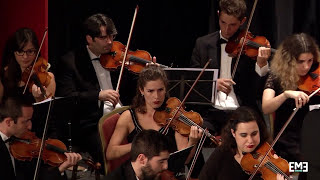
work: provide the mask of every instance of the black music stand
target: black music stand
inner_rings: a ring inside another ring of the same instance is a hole
[[[195,86],[186,100],[185,104],[204,105],[214,105],[216,92],[216,81],[218,77],[218,69],[206,69]],[[171,97],[176,97],[182,100],[185,96],[202,70],[202,68],[165,68],[169,83],[168,86],[168,92]]]
[[[71,126],[73,118],[75,111],[75,97],[55,97],[54,101],[54,105],[52,107],[48,124],[48,137],[52,138],[56,138],[62,141],[71,149],[71,137],[75,132],[71,130]],[[34,109],[33,122],[33,131],[35,131],[38,136],[42,136],[43,129],[50,101],[53,99],[48,99],[37,103],[33,104]],[[75,126],[75,124],[72,125]]]

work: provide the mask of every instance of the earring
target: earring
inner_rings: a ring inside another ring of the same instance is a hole
[[[143,96],[145,95],[141,94],[142,97],[145,97]]]

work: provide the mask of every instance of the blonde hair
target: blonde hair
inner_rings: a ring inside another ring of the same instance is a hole
[[[296,71],[296,67],[299,56],[303,53],[310,53],[314,56],[313,64],[320,62],[319,48],[312,37],[304,33],[295,34],[288,37],[281,43],[276,52],[271,62],[271,66],[270,68],[273,75],[280,80],[280,84],[283,90],[295,90],[297,89],[300,78]]]

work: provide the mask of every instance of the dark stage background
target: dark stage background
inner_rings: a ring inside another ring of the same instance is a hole
[[[136,23],[131,42],[130,49],[134,50],[138,49],[147,50],[152,56],[156,56],[159,63],[169,65],[173,64],[173,67],[187,67],[189,62],[194,44],[197,37],[205,35],[218,29],[218,19],[217,14],[218,0],[203,0],[199,1],[187,0],[146,0],[142,1],[130,0],[89,0],[80,1],[72,0],[49,1],[49,30],[50,34],[49,39],[49,59],[53,62],[68,50],[73,48],[80,43],[80,27],[85,18],[95,13],[104,13],[111,17],[114,21],[118,31],[118,35],[116,39],[126,45],[135,7],[138,3],[140,8],[137,17]],[[316,0],[259,0],[250,29],[253,34],[267,37],[273,47],[276,47],[286,36],[296,32],[306,32],[312,35],[319,43],[320,37],[320,2]],[[247,0],[248,10],[251,11],[254,0]]]
[[[82,22],[91,15],[97,13],[104,13],[111,17],[114,21],[118,31],[118,35],[116,39],[126,45],[135,7],[139,4],[139,10],[131,42],[130,49],[134,50],[139,49],[148,51],[152,56],[156,56],[159,63],[174,67],[188,67],[193,48],[196,38],[215,31],[219,29],[217,13],[218,7],[218,0],[144,0],[140,1],[134,0],[49,0],[14,0],[8,1],[4,0],[0,0],[0,18],[3,26],[0,29],[0,48],[3,49],[5,42],[12,33],[17,29],[21,27],[29,27],[35,30],[40,40],[45,27],[49,28],[48,33],[48,37],[42,50],[42,55],[47,57],[52,66],[53,73],[60,57],[69,50],[73,49],[81,43],[80,30]],[[253,34],[267,37],[274,49],[288,35],[298,32],[305,32],[311,34],[319,43],[320,37],[320,1],[314,0],[259,0],[250,30]],[[120,90],[121,97],[129,100],[125,104],[130,104],[130,98],[135,92],[130,87],[130,92],[121,93],[129,89],[124,87],[122,82]],[[248,7],[248,15],[251,10],[254,0],[246,0]],[[136,84],[129,79],[128,87]],[[131,78],[137,77],[130,74],[125,76]],[[129,97],[123,97],[126,93]]]

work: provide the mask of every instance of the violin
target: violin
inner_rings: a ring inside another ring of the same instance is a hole
[[[267,155],[267,157],[258,170],[262,176],[263,179],[266,180],[276,179],[277,174],[279,174],[283,175],[286,179],[290,179],[289,176],[290,175],[289,170],[289,166],[288,162],[284,159],[279,157],[276,160],[274,157],[274,150]],[[269,150],[270,146],[268,143],[263,143],[258,149],[253,152],[245,154],[241,160],[240,164],[244,171],[249,174],[252,174],[263,157],[264,154]]]
[[[47,60],[42,57],[39,57],[34,66],[33,71],[32,70],[32,66],[30,66],[23,71],[21,77],[21,81],[24,82],[29,89],[30,92],[32,92],[32,88],[33,84],[35,84],[39,87],[41,91],[43,96],[46,98],[47,96],[43,86],[48,87],[51,81],[51,77],[48,72],[47,69],[48,71],[49,64]],[[29,82],[28,81],[31,71],[32,73]]]
[[[200,130],[201,128],[206,135],[206,136],[210,138],[217,146],[221,143],[221,139],[214,136],[202,128],[203,120],[200,114],[192,111],[188,112],[181,108],[179,113],[178,111],[176,118],[177,119],[174,119],[170,125],[173,129],[179,133],[184,136],[188,136],[190,133],[191,126],[197,126]],[[179,99],[174,97],[170,97],[167,101],[166,103],[166,107],[161,111],[156,111],[153,116],[155,122],[161,126],[166,126],[167,124],[176,112],[177,108],[182,103]]]
[[[114,70],[121,66],[123,62],[123,58],[126,48],[126,46],[122,44],[122,43],[118,41],[114,41],[111,49],[109,53],[101,55],[100,60],[100,64],[105,68]],[[152,62],[152,58],[149,52],[142,50],[131,51],[129,50],[127,54],[125,62],[125,66],[131,71],[135,73],[139,73],[144,68],[147,63],[151,63]],[[160,64],[161,67],[166,68],[168,67]]]
[[[318,63],[318,67],[313,71],[309,72],[306,76],[302,77],[301,76],[299,87],[298,85],[298,89],[299,89],[305,92],[309,95],[320,87],[320,67]],[[320,92],[318,92],[317,95],[320,95]]]
[[[26,133],[21,136],[23,137],[18,138],[14,138],[14,141],[10,142],[10,144],[9,148],[12,155],[15,159],[22,161],[26,161],[26,160],[30,161],[34,158],[37,158],[39,154],[41,143],[41,139],[38,138],[33,132],[29,131],[26,132]],[[66,147],[64,143],[56,139],[49,139],[44,142],[45,143],[41,157],[44,162],[45,163],[51,165],[49,166],[57,167],[65,161],[67,157],[63,153],[68,152]],[[100,169],[101,165],[98,163],[94,164],[92,160],[88,159],[82,159],[83,161],[91,167],[96,170]]]
[[[270,44],[266,37],[262,36],[255,36],[250,32],[248,32],[242,53],[255,60],[258,55],[258,51],[259,47],[270,47]],[[233,57],[236,57],[238,54],[241,48],[243,40],[247,31],[243,30],[238,33],[237,33],[232,37],[228,40],[225,50],[225,51]],[[276,50],[272,48],[271,47],[271,52],[274,53],[275,53]]]
[[[168,170],[165,170],[161,172],[161,178],[159,179],[164,180],[177,180],[177,179],[174,174],[174,173]]]

